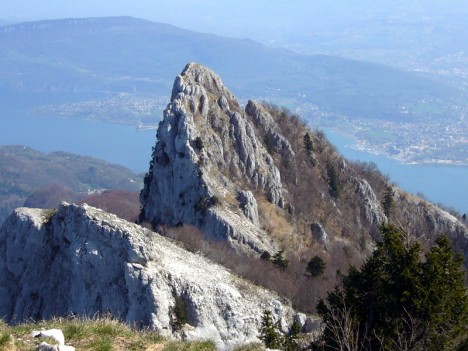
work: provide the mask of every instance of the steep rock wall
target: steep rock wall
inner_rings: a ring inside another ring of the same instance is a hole
[[[49,210],[19,208],[9,217],[0,230],[0,314],[9,322],[15,323],[31,319],[45,319],[55,316],[82,315],[109,312],[127,322],[152,328],[164,335],[180,336],[182,332],[187,339],[212,338],[222,349],[229,349],[240,343],[256,341],[263,311],[271,310],[275,319],[282,321],[283,326],[291,325],[295,312],[276,295],[238,278],[222,267],[187,251],[159,235],[87,205],[80,206],[64,204],[54,214]],[[176,331],[174,309],[176,297],[184,301],[189,325],[181,332]]]
[[[155,225],[164,224],[170,225],[189,224],[197,226],[212,236],[226,239],[243,249],[261,252],[265,250],[275,251],[275,244],[260,228],[255,211],[257,207],[255,197],[249,197],[250,206],[246,212],[243,201],[245,192],[258,192],[272,203],[280,207],[284,205],[280,175],[270,155],[256,135],[253,125],[233,95],[223,85],[220,78],[207,68],[196,64],[189,64],[175,80],[170,103],[164,112],[164,117],[159,126],[157,134],[157,141],[150,170],[147,176],[141,198],[143,219]]]

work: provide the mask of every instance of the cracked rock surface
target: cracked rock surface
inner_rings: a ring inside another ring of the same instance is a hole
[[[174,325],[174,307],[176,297],[181,298],[186,308],[188,325],[183,332],[187,339],[213,339],[221,349],[230,349],[238,344],[256,341],[263,311],[267,309],[284,325],[289,325],[294,317],[293,309],[275,294],[243,280],[222,267],[202,257],[184,250],[173,242],[155,233],[95,208],[85,205],[79,206],[63,203],[55,213],[50,210],[19,208],[7,220],[0,230],[0,313],[6,321],[14,323],[32,319],[42,319],[73,314],[91,316],[95,314],[108,312],[124,321],[141,326],[147,326],[166,336],[181,337]]]

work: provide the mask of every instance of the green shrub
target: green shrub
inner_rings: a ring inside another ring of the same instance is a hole
[[[289,265],[289,260],[285,259],[283,256],[283,251],[280,251],[274,255],[272,261],[272,262],[282,270],[286,270]]]
[[[204,144],[202,138],[198,136],[194,140],[194,147],[199,151],[200,151],[204,148]]]
[[[174,329],[179,330],[181,330],[184,325],[188,322],[187,309],[186,301],[180,296],[176,296],[175,299],[175,303],[173,309],[173,325]]]
[[[263,342],[267,348],[277,349],[281,348],[282,342],[282,336],[279,331],[279,327],[278,323],[274,323],[272,319],[272,315],[270,311],[266,310],[263,314],[262,318],[262,322],[260,330],[260,335],[259,337]]]
[[[317,277],[322,275],[326,266],[325,263],[322,258],[318,256],[314,256],[309,262],[307,266],[307,270],[310,274],[313,277]]]

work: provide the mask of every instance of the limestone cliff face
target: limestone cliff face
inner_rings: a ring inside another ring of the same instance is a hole
[[[63,203],[54,214],[49,210],[18,208],[7,220],[0,230],[0,315],[12,323],[32,319],[45,319],[54,316],[66,316],[71,314],[90,315],[101,312],[109,312],[125,321],[151,327],[164,335],[184,336],[188,338],[211,338],[223,349],[231,349],[235,344],[255,341],[264,309],[272,310],[275,319],[282,320],[284,326],[289,325],[294,317],[293,310],[276,295],[247,282],[233,275],[226,269],[185,250],[163,237],[97,209],[84,205],[80,207]],[[176,297],[183,301],[187,312],[188,323],[180,333],[174,329],[174,309]]]
[[[243,111],[235,98],[223,85],[219,77],[210,70],[198,64],[188,64],[175,81],[170,102],[164,113],[164,117],[158,128],[157,136],[158,140],[154,151],[151,168],[147,176],[141,198],[144,219],[154,225],[163,224],[173,225],[184,224],[196,225],[211,235],[229,240],[233,245],[259,252],[266,250],[274,251],[275,245],[259,226],[256,200],[251,191],[261,193],[273,204],[280,207],[284,205],[280,175],[270,155],[257,136],[249,116]]]
[[[372,239],[378,239],[380,223],[389,221],[409,228],[416,227],[433,237],[439,234],[447,234],[455,244],[466,252],[468,233],[465,225],[442,210],[408,195],[398,196],[390,219],[383,212],[383,189],[391,184],[385,178],[345,160],[323,136],[285,118],[267,106],[249,100],[243,112],[239,103],[214,72],[198,64],[188,64],[175,81],[171,98],[158,129],[156,145],[140,199],[142,206],[141,219],[155,225],[194,225],[212,237],[228,240],[234,246],[247,251],[274,253],[284,249],[290,256],[302,253],[304,259],[310,259],[310,248],[317,244],[331,248],[336,241],[362,249],[358,239],[359,233],[371,233]],[[340,190],[339,196],[330,189],[332,180]],[[306,133],[309,139],[307,153],[303,142]],[[397,194],[405,193],[394,188]]]
[[[421,241],[432,244],[438,236],[445,235],[451,240],[454,250],[463,254],[465,266],[468,267],[468,230],[467,225],[448,212],[431,203],[420,198],[397,189],[395,193],[396,200],[400,207],[400,221],[404,227]]]

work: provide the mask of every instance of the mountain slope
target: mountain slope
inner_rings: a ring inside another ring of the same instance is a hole
[[[395,187],[371,165],[350,163],[341,157],[320,131],[310,131],[298,117],[283,109],[250,101],[244,109],[215,73],[202,65],[190,63],[174,81],[171,100],[158,127],[158,139],[140,197],[142,227],[86,205],[78,206],[64,203],[56,210],[18,208],[0,228],[0,313],[10,322],[69,314],[87,315],[106,312],[139,326],[148,326],[163,334],[184,338],[211,338],[223,349],[231,349],[238,343],[256,340],[263,311],[269,310],[284,329],[295,319],[309,332],[319,329],[317,320],[295,313],[283,297],[289,297],[294,309],[313,313],[318,298],[339,279],[351,263],[357,265],[375,248],[381,222],[397,223],[407,231],[407,240],[418,240],[424,246],[431,243],[440,233],[446,233],[458,249],[468,255],[468,231],[466,225],[446,212]],[[167,236],[177,231],[181,244],[144,228],[148,223]],[[310,263],[314,260],[324,263],[319,275],[311,274]]]
[[[218,71],[238,95],[244,97],[266,98],[296,104],[312,103],[332,112],[364,117],[383,118],[400,116],[401,107],[425,101],[436,110],[445,109],[445,116],[452,114],[444,108],[458,101],[461,92],[454,88],[416,74],[406,72],[380,65],[328,56],[307,56],[280,49],[272,49],[250,40],[229,39],[209,34],[201,34],[167,25],[126,17],[111,18],[70,19],[17,24],[0,28],[0,91],[39,92],[85,92],[95,94],[105,92],[135,92],[165,95],[172,83],[172,78],[186,62],[200,62]],[[410,113],[405,119],[413,117]]]
[[[0,223],[17,207],[22,206],[27,198],[39,189],[49,188],[48,194],[42,193],[42,203],[54,197],[54,193],[59,193],[59,200],[79,201],[79,194],[83,197],[96,190],[109,189],[121,189],[131,191],[140,191],[141,178],[137,175],[124,167],[111,164],[105,161],[64,152],[55,152],[47,154],[22,146],[0,146]],[[41,197],[37,193],[35,205]],[[56,198],[54,203],[58,203]]]
[[[298,118],[284,110],[250,101],[243,111],[236,99],[213,71],[199,64],[188,64],[175,81],[170,102],[158,129],[157,142],[141,196],[142,209],[141,220],[149,222],[155,227],[162,225],[174,226],[193,225],[205,231],[210,238],[225,239],[238,249],[260,253],[267,251],[272,255],[283,250],[288,258],[300,262],[308,261],[315,253],[319,253],[337,269],[346,269],[351,256],[358,261],[372,249],[374,241],[379,239],[379,227],[382,222],[395,222],[407,229],[411,236],[430,243],[440,234],[449,235],[458,248],[468,255],[468,231],[465,224],[450,214],[397,188],[371,165],[347,162],[319,131],[311,132]],[[333,276],[337,270],[330,269]]]
[[[212,339],[221,350],[230,349],[239,344],[256,341],[263,311],[271,310],[275,319],[281,321],[283,325],[290,325],[295,312],[275,294],[260,288],[237,277],[224,268],[204,258],[189,252],[159,235],[87,205],[80,206],[64,204],[56,211],[20,208],[15,211],[0,229],[0,314],[10,323],[70,315],[91,316],[101,313],[106,313],[138,327],[148,327],[162,335],[188,339]]]

